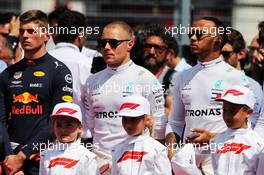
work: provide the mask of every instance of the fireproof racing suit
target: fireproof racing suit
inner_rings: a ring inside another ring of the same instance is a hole
[[[264,140],[254,131],[250,128],[245,129],[241,128],[242,129],[229,129],[224,132],[211,141],[211,152],[214,171],[216,175],[264,175],[264,166],[263,162],[264,154]],[[212,148],[216,148],[213,151]]]
[[[143,135],[139,135],[141,136],[129,137],[119,145],[116,147],[113,153],[112,171],[112,175],[172,175],[172,170],[170,162],[167,156],[167,148],[157,141],[150,137]]]
[[[90,76],[87,82],[87,93],[85,99],[85,104],[87,112],[86,124],[93,134],[93,143],[95,147],[102,151],[111,155],[112,148],[126,138],[127,134],[122,126],[121,117],[116,115],[119,112],[120,98],[134,94],[140,94],[149,100],[151,107],[151,114],[154,120],[154,137],[157,139],[164,139],[165,135],[165,128],[166,122],[163,92],[160,84],[153,74],[152,74],[146,69],[135,64],[131,60],[129,62],[116,68],[112,68],[108,67],[102,71]]]
[[[76,141],[72,143],[67,143],[55,142],[55,144],[51,144],[48,149],[41,153],[40,168],[40,170],[39,175],[99,175],[99,171],[97,168],[97,164],[95,159],[95,155],[83,146],[81,144],[79,140]]]
[[[215,101],[215,98],[222,95],[222,93],[233,85],[248,86],[248,80],[243,73],[237,70],[223,61],[219,57],[209,62],[200,62],[195,66],[182,72],[176,73],[174,85],[172,110],[169,119],[169,123],[167,126],[167,133],[172,132],[172,131],[181,137],[184,138],[192,133],[191,128],[202,128],[215,133],[220,133],[227,129],[227,128],[222,117],[222,102]],[[213,174],[211,159],[210,153],[203,152],[203,149],[196,149],[196,163],[202,170],[204,174]]]
[[[72,88],[72,78],[70,70],[65,65],[48,54],[46,54],[42,57],[34,60],[24,58],[19,62],[7,68],[0,76],[0,112],[1,122],[7,122],[8,126],[8,131],[11,142],[19,143],[18,151],[21,150],[26,155],[28,159],[32,159],[32,156],[38,151],[40,143],[45,142],[52,138],[51,133],[49,114],[50,115],[54,106],[60,102],[72,102],[72,93],[68,91],[63,91],[63,87],[67,86]]]
[[[177,73],[175,77],[175,81],[173,93],[173,104],[172,110],[170,116],[170,120],[167,128],[167,132],[173,131],[182,137],[191,134],[190,128],[203,128],[209,130],[209,131],[218,133],[222,132],[227,128],[222,117],[222,102],[215,101],[216,97],[221,95],[225,90],[235,84],[245,86],[249,86],[248,80],[243,73],[237,70],[226,63],[219,58],[218,58],[209,62],[200,62],[195,66],[185,71]],[[183,129],[185,125],[184,135],[183,133]]]

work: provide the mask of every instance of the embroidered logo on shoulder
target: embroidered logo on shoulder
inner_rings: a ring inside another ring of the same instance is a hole
[[[37,71],[32,74],[37,77],[41,77],[45,76],[45,73],[41,71]]]
[[[22,72],[21,71],[19,72],[15,72],[13,77],[16,79],[18,79],[22,77]]]

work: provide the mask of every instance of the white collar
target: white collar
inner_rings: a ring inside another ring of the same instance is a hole
[[[203,67],[211,67],[217,64],[222,62],[221,56],[213,60],[206,62],[202,62],[198,61],[198,65],[201,65]]]
[[[57,43],[54,49],[63,48],[68,47],[66,48],[71,48],[78,51],[79,53],[80,51],[80,49],[75,45],[71,43],[64,42],[61,42]]]
[[[121,72],[125,70],[129,67],[134,64],[132,60],[128,61],[128,62],[124,64],[119,66],[119,67],[112,68],[112,67],[107,66],[107,68],[106,68],[109,72],[114,74],[115,73]]]

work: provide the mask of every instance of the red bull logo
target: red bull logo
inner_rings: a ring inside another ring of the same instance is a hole
[[[13,98],[13,103],[18,102],[25,104],[27,104],[31,102],[36,102],[36,103],[40,102],[38,100],[38,94],[34,95],[33,95],[28,92],[25,92],[21,94],[16,96],[14,93]]]
[[[43,114],[42,105],[38,105],[35,107],[34,105],[34,107],[28,104],[33,102],[35,103],[39,103],[38,96],[38,94],[34,95],[28,92],[24,92],[24,93],[17,95],[13,94],[13,103],[23,103],[22,107],[19,107],[19,108],[15,105],[12,106],[12,111],[10,112],[14,115],[25,114]]]

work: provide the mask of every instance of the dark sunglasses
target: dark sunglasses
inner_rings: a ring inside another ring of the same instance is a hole
[[[221,51],[221,53],[224,58],[228,58],[231,57],[234,52],[235,51]]]
[[[34,34],[34,32],[37,32],[33,29],[19,29],[20,36],[21,35],[23,35],[25,31],[30,34]]]
[[[198,40],[204,39],[203,38],[204,35],[204,38],[209,36],[213,36],[211,34],[205,33],[201,30],[191,30],[188,34],[189,39],[191,39],[192,36],[195,35],[197,39]]]
[[[127,41],[131,41],[127,39],[125,40],[110,39],[99,39],[97,40],[98,46],[98,48],[104,48],[107,44],[107,43],[113,48],[117,48],[122,42]]]
[[[145,44],[144,47],[145,50],[151,50],[149,49],[154,48],[155,52],[161,53],[165,50],[163,49],[167,49],[167,47],[165,46],[161,46],[154,44]]]

